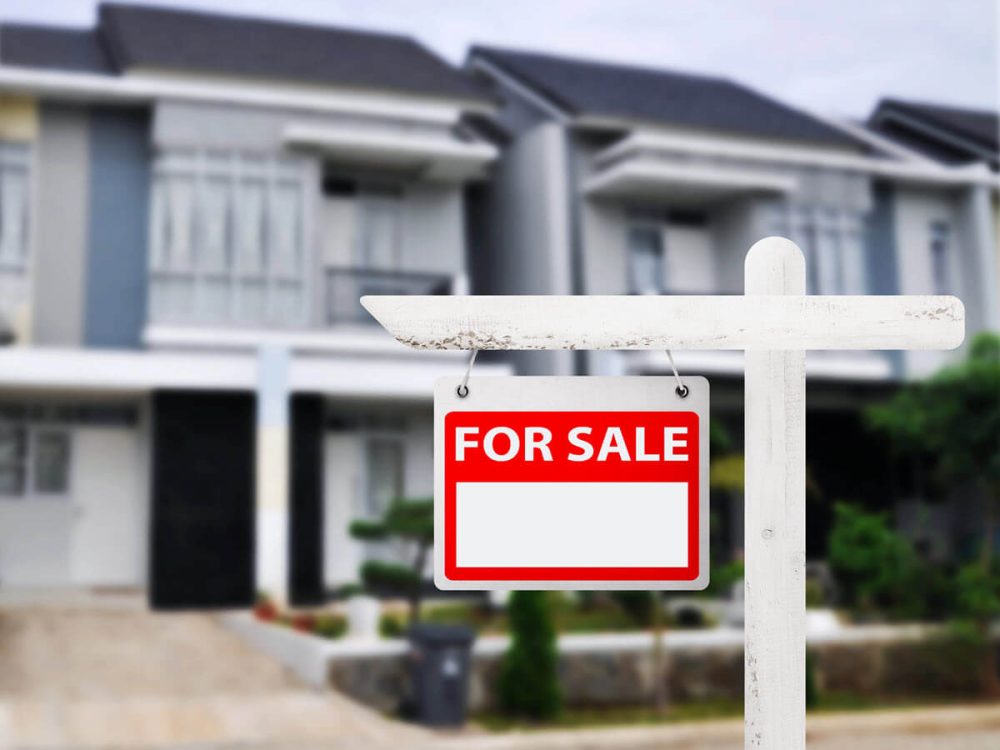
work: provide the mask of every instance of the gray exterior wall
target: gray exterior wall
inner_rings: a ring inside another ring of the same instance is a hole
[[[40,109],[40,127],[36,157],[32,257],[32,341],[38,345],[77,346],[83,342],[84,293],[89,195],[89,118],[86,108],[70,105],[44,104]]]
[[[90,189],[88,249],[86,266],[84,340],[87,346],[119,348],[139,348],[146,319],[148,282],[147,270],[148,216],[150,188],[149,118],[145,111],[101,109],[91,112],[90,149]]]

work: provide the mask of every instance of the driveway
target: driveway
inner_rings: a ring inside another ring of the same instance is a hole
[[[393,747],[424,743],[429,737],[422,730],[392,721],[337,694],[314,692],[269,658],[251,650],[208,614],[152,614],[140,603],[116,606],[54,605],[0,606],[0,748],[218,746],[244,744],[293,744],[334,748]]]

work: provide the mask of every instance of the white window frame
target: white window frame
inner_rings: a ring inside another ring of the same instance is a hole
[[[310,205],[313,194],[308,190],[310,173],[304,162],[292,157],[233,150],[200,150],[167,150],[157,157],[154,165],[152,210],[149,246],[151,288],[149,318],[153,323],[166,322],[302,327],[309,321],[312,286],[312,250],[309,238]],[[294,272],[272,268],[273,234],[270,213],[275,207],[277,190],[289,186],[299,193],[292,226],[296,236],[293,242],[299,266]],[[250,180],[263,184],[260,235],[262,268],[240,268],[241,257],[237,247],[239,230],[237,223],[245,207],[241,205],[241,192]],[[192,207],[189,227],[190,263],[168,257],[165,234],[173,228],[165,214],[168,189],[182,179],[192,181]],[[229,188],[225,199],[223,267],[206,268],[199,261],[208,184],[220,180]],[[166,310],[163,298],[169,283],[188,283],[191,304],[182,310]],[[254,283],[260,284],[263,301],[261,309],[248,312],[248,287]],[[221,312],[213,312],[211,285],[221,285],[224,298]],[[284,292],[291,292],[296,300],[289,309],[282,303]]]
[[[356,231],[354,251],[357,267],[367,270],[400,271],[403,266],[403,245],[404,193],[402,187],[395,185],[384,185],[361,182],[357,185],[356,200],[357,219],[355,223]],[[392,217],[393,222],[389,264],[376,263],[370,250],[368,233],[370,226],[369,212],[384,213]]]
[[[18,494],[0,494],[0,502],[22,503],[43,500],[66,501],[72,496],[72,483],[74,454],[72,429],[66,424],[46,421],[4,421],[0,423],[4,427],[23,428],[25,436],[25,452],[22,460],[23,482],[22,491]],[[38,441],[43,434],[54,434],[64,437],[67,443],[66,474],[66,487],[61,491],[42,491],[37,488],[37,471]]]
[[[861,295],[866,294],[872,285],[867,264],[866,227],[864,215],[859,212],[823,206],[804,206],[793,204],[781,204],[775,211],[771,229],[772,233],[787,236],[802,249],[807,261],[807,285],[809,294],[828,295],[852,294]],[[848,261],[848,240],[853,241],[859,253],[856,259],[860,266],[856,269],[859,283],[855,284],[850,283]],[[833,239],[834,249],[821,248],[824,237]]]
[[[954,243],[954,234],[950,222],[939,220],[933,220],[929,226],[929,235],[928,248],[930,259],[931,280],[933,293],[941,295],[954,293],[954,275],[952,269],[952,262]]]
[[[31,156],[31,145],[20,141],[0,140],[0,309],[10,312],[17,305],[26,301],[28,297],[28,279],[30,262],[31,202],[32,191]],[[7,204],[10,199],[5,193],[12,176],[20,182],[20,205],[12,217],[18,226],[12,233],[6,223],[11,217],[10,208]],[[10,247],[12,235],[19,240],[16,247]]]

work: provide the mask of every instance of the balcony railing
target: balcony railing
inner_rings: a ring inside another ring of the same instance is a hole
[[[373,323],[374,319],[360,306],[359,297],[366,295],[447,295],[453,292],[453,277],[446,274],[392,271],[358,268],[327,268],[325,275],[325,307],[327,324],[350,323]]]

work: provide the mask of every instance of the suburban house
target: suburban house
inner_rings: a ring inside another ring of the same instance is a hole
[[[502,102],[493,135],[504,147],[492,181],[479,188],[477,222],[489,247],[472,261],[476,292],[504,294],[742,294],[743,256],[756,239],[773,234],[790,236],[806,253],[810,294],[958,294],[966,304],[970,331],[1000,327],[991,208],[997,189],[995,177],[981,167],[938,164],[863,126],[820,119],[725,79],[489,47],[473,47],[465,68]],[[930,373],[955,353],[922,352],[813,352],[806,358],[809,383],[808,451],[810,497],[808,542],[811,556],[822,554],[833,500],[852,499],[905,513],[914,491],[908,468],[894,465],[883,442],[864,430],[861,408],[890,392],[901,380]],[[526,352],[516,359],[520,372],[571,374],[668,374],[667,352]],[[738,351],[675,352],[679,371],[711,377],[713,413],[738,440],[742,434],[742,355]],[[722,531],[712,540],[715,552],[742,549],[742,496],[715,505]],[[945,542],[931,524],[912,531],[940,548]],[[957,536],[975,529],[971,516],[955,520]]]
[[[469,292],[468,262],[481,249],[466,231],[466,192],[486,176],[499,151],[464,124],[496,110],[492,96],[409,37],[138,6],[101,4],[93,29],[4,24],[0,29],[0,566],[0,586],[145,587],[154,607],[247,605],[259,589],[305,603],[356,577],[364,558],[396,553],[352,541],[346,530],[352,518],[377,515],[395,498],[431,495],[432,382],[465,366],[461,353],[412,353],[388,338],[357,304],[360,294],[463,294]],[[484,364],[479,372],[507,372],[504,366]]]

